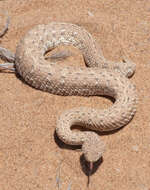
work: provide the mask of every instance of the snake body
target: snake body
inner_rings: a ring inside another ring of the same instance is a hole
[[[84,131],[80,132],[72,131],[71,128],[74,125],[79,125],[93,130],[102,131],[110,131],[121,127],[127,124],[132,118],[136,112],[137,98],[135,86],[131,83],[127,77],[129,77],[135,72],[135,65],[129,62],[113,63],[105,60],[100,49],[90,34],[84,29],[76,25],[67,23],[56,23],[54,22],[47,25],[40,25],[36,26],[32,29],[22,38],[17,47],[15,58],[15,67],[18,72],[28,84],[38,89],[59,95],[74,95],[83,96],[106,95],[115,98],[115,103],[110,107],[104,110],[81,107],[65,111],[60,116],[57,121],[56,132],[61,140],[68,144],[77,145],[82,145],[83,152],[87,161],[94,162],[100,158],[105,148],[104,144],[96,133],[91,131]],[[54,49],[57,45],[73,45],[81,51],[88,67],[82,68],[68,66],[64,67],[53,62],[49,62],[45,60],[44,56],[47,51]]]

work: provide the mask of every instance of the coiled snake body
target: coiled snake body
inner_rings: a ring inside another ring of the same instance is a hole
[[[38,89],[59,95],[77,95],[82,96],[105,95],[112,97],[116,100],[112,106],[103,110],[80,107],[65,111],[59,118],[57,122],[56,131],[61,140],[68,144],[77,145],[81,145],[86,159],[91,162],[98,160],[101,156],[104,150],[104,145],[99,136],[95,132],[87,131],[81,132],[72,131],[71,128],[74,125],[78,125],[99,131],[110,131],[121,127],[127,124],[132,118],[136,111],[137,97],[135,87],[128,79],[135,71],[135,65],[130,62],[113,63],[105,60],[100,49],[96,44],[91,35],[84,29],[76,25],[67,23],[56,23],[54,22],[47,25],[39,25],[30,30],[21,40],[17,47],[15,58],[15,67],[18,72],[28,84]],[[61,44],[66,45],[72,45],[80,49],[84,57],[86,63],[88,67],[82,68],[72,67],[70,66],[64,67],[55,63],[46,61],[43,54]]]

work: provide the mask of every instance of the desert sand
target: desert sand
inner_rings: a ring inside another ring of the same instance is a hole
[[[84,106],[103,109],[112,105],[111,100],[103,97],[86,97],[68,96],[64,97],[51,94],[37,90],[24,83],[14,73],[8,72],[0,72],[0,190],[50,190],[54,189],[67,190],[81,190],[79,189],[102,190],[150,190],[150,115],[150,79],[149,75],[150,71],[150,0],[147,0],[66,0],[0,0],[0,13],[7,11],[11,19],[9,29],[5,35],[0,40],[0,46],[7,48],[15,52],[17,44],[23,35],[34,26],[38,24],[46,24],[53,21],[73,23],[83,27],[90,32],[101,46],[105,57],[109,60],[114,61],[121,61],[125,55],[136,64],[136,72],[130,80],[136,85],[139,99],[137,112],[132,121],[122,129],[110,134],[101,135],[102,140],[106,143],[107,148],[102,159],[94,165],[94,170],[89,174],[89,166],[85,161],[79,147],[75,147],[66,145],[59,140],[55,134],[55,130],[57,118],[64,110],[75,107]],[[84,66],[84,61],[80,52],[74,48],[68,47],[68,50],[72,52],[71,56],[63,60],[59,60],[57,64],[69,64],[73,65]],[[6,15],[0,14],[0,29],[2,29],[6,20]],[[49,54],[56,53],[59,49],[58,47]],[[0,63],[4,63],[1,59]],[[61,50],[65,47],[60,47]]]

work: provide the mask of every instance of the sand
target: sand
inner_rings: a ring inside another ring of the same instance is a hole
[[[150,102],[150,80],[149,76],[150,68],[150,0],[52,0],[0,0],[0,11],[7,11],[11,19],[11,23],[8,32],[0,40],[0,46],[7,48],[14,52],[18,43],[21,38],[29,29],[38,24],[49,23],[52,21],[65,22],[70,22],[82,26],[90,32],[101,45],[105,57],[110,60],[115,61],[121,61],[124,55],[136,63],[136,73],[130,80],[136,85],[139,98],[138,110],[133,120],[124,128],[114,133],[100,136],[106,144],[107,149],[103,155],[103,159],[94,165],[94,170],[88,179],[88,165],[85,161],[80,150],[71,146],[67,146],[59,140],[55,134],[55,130],[57,118],[64,110],[79,106],[85,106],[102,109],[111,106],[112,102],[108,99],[101,97],[63,97],[54,95],[37,90],[24,83],[12,73],[8,72],[0,72],[0,190],[50,190],[55,189],[66,190],[70,188],[72,190],[88,189],[93,190],[114,190],[118,189],[125,190],[150,190],[150,184]],[[84,66],[84,61],[80,52],[74,48],[67,47],[72,53],[71,57],[66,58],[63,62],[59,61],[59,64],[70,64]],[[0,28],[3,28],[6,17],[3,14],[0,18]],[[58,52],[57,48],[50,53]],[[56,184],[60,182],[60,187]]]

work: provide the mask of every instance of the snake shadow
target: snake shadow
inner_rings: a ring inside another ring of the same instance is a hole
[[[102,156],[98,161],[97,161],[93,163],[93,167],[91,171],[90,167],[90,163],[86,161],[86,160],[83,154],[82,154],[81,154],[80,158],[80,162],[81,168],[83,172],[88,178],[88,184],[90,179],[89,177],[95,173],[99,168],[103,162],[104,160]],[[82,147],[81,145],[70,145],[66,144],[62,141],[61,141],[57,135],[56,130],[54,133],[54,137],[55,143],[60,147],[58,148],[65,149],[81,152],[82,153]],[[122,129],[123,127],[112,131],[106,132],[101,132],[95,131],[98,135],[102,136],[103,135],[111,135]],[[83,131],[93,131],[93,130],[82,128],[84,127],[78,126],[73,126],[72,129]]]
[[[102,157],[97,161],[93,163],[93,167],[91,171],[90,167],[90,163],[86,161],[88,160],[85,159],[83,152],[80,156],[80,163],[82,171],[87,177],[87,187],[89,187],[90,181],[90,176],[92,176],[98,169],[103,162],[103,157]],[[82,148],[81,145],[70,145],[66,144],[60,140],[56,133],[56,130],[54,133],[54,137],[55,143],[60,147],[58,148],[65,149],[76,151],[82,152],[81,149]]]
[[[91,175],[96,172],[99,167],[103,161],[103,158],[102,158],[93,164],[93,168],[94,169],[90,170],[90,163],[86,161],[86,160],[83,154],[82,154],[80,156],[80,162],[81,168],[84,174],[89,177]],[[70,145],[66,144],[60,140],[56,133],[56,130],[54,133],[54,137],[55,143],[60,147],[58,148],[65,149],[81,152],[82,153],[82,150],[81,151],[82,146],[80,145]]]

